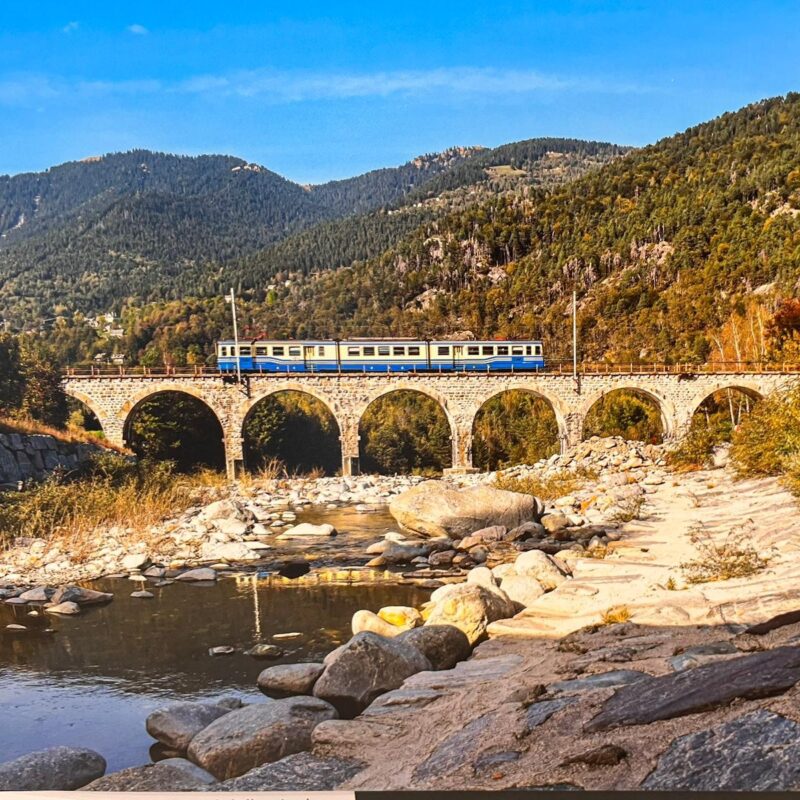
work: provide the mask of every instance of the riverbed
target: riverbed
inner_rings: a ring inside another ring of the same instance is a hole
[[[141,764],[159,755],[143,726],[149,712],[174,700],[213,699],[234,695],[247,702],[262,699],[254,684],[260,671],[271,664],[318,660],[350,637],[350,621],[354,611],[396,604],[420,605],[429,596],[427,591],[399,583],[383,573],[349,567],[365,561],[364,546],[384,534],[392,519],[384,513],[360,514],[349,509],[325,513],[309,512],[303,517],[336,525],[341,535],[321,542],[292,541],[276,547],[263,562],[205,585],[177,583],[157,588],[152,581],[145,587],[155,595],[151,600],[129,597],[140,585],[126,578],[106,578],[90,583],[92,588],[115,593],[110,604],[86,609],[77,617],[29,616],[31,608],[0,605],[0,712],[5,723],[0,726],[0,762],[53,744],[73,745],[94,748],[107,759],[109,771]],[[276,562],[286,558],[308,562],[313,572],[295,579],[281,577],[274,569]],[[244,654],[258,643],[277,644],[286,652],[280,659],[265,661]],[[236,648],[233,655],[211,656],[208,649],[222,645]],[[4,629],[10,623],[24,624],[29,630],[15,634]]]

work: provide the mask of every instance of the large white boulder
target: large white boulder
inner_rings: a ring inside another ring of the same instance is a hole
[[[540,503],[531,495],[502,490],[487,486],[475,486],[457,490],[442,481],[427,481],[411,488],[394,498],[389,505],[390,512],[404,528],[426,536],[446,536],[460,539],[476,531],[493,526],[504,526],[510,529],[528,521],[536,520],[541,512]]]

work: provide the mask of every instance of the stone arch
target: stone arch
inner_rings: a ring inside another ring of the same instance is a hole
[[[110,428],[109,421],[104,415],[99,406],[91,397],[83,392],[73,388],[67,385],[63,388],[66,395],[84,404],[94,415],[98,421],[105,436],[108,438],[114,433],[106,428]]]
[[[588,395],[581,405],[578,414],[579,430],[578,441],[582,440],[584,435],[584,424],[587,416],[592,407],[605,396],[620,391],[626,391],[644,396],[655,403],[660,413],[663,432],[664,441],[674,438],[677,434],[678,426],[676,409],[674,404],[671,400],[657,392],[647,385],[634,381],[626,381],[607,389],[599,390]]]
[[[568,419],[569,410],[563,400],[557,396],[523,381],[519,381],[501,386],[490,391],[482,396],[477,404],[470,409],[470,430],[471,430],[478,412],[492,399],[504,393],[511,391],[518,391],[530,394],[545,401],[553,410],[558,428],[559,438],[562,442],[562,450],[569,437]]]
[[[360,435],[359,431],[362,419],[368,408],[375,402],[383,397],[399,392],[411,392],[424,395],[435,402],[443,412],[449,426],[451,442],[451,462],[454,467],[460,464],[460,430],[447,397],[429,386],[421,382],[401,380],[371,392],[357,407],[353,412],[350,433],[355,436],[354,442],[347,442],[351,449],[355,444],[355,453],[359,454]],[[345,445],[343,441],[343,454]]]
[[[332,398],[305,383],[291,381],[269,388],[260,392],[242,403],[238,415],[239,435],[241,442],[243,460],[245,456],[245,430],[249,417],[261,403],[271,397],[284,394],[300,394],[313,399],[320,403],[334,421],[338,434],[339,448],[340,454],[344,454],[344,433],[342,420],[344,416],[338,403]]]
[[[480,401],[469,410],[468,431],[470,446],[469,459],[470,465],[474,465],[474,457],[473,448],[476,437],[476,425],[480,414],[492,400],[506,394],[516,392],[543,401],[552,413],[555,424],[558,448],[562,453],[567,447],[569,433],[567,421],[568,415],[562,400],[528,384],[522,382],[517,385],[502,386],[490,391],[482,397]],[[484,464],[482,469],[488,469]],[[462,440],[466,437],[462,433]]]
[[[722,381],[716,384],[711,385],[707,385],[702,389],[695,393],[690,402],[688,408],[688,417],[687,422],[690,422],[701,406],[709,397],[718,392],[728,390],[735,390],[744,394],[755,400],[759,400],[765,397],[766,393],[761,385],[755,382],[738,380],[732,380],[730,381]]]
[[[147,401],[160,395],[173,393],[190,397],[200,402],[209,412],[218,425],[221,436],[221,442],[226,468],[230,475],[230,452],[232,437],[229,416],[221,412],[218,406],[214,402],[213,397],[196,386],[187,383],[169,382],[158,382],[149,385],[132,394],[122,405],[116,415],[116,423],[119,427],[122,443],[126,446],[131,447],[131,425],[140,406]]]

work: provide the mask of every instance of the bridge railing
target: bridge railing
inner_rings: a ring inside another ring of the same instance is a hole
[[[627,363],[583,362],[578,365],[578,375],[638,375],[671,374],[676,375],[758,373],[800,374],[800,364],[770,362],[727,361],[704,364],[668,364],[651,362]],[[83,378],[110,377],[194,377],[220,378],[234,375],[230,372],[221,372],[215,367],[197,365],[193,366],[164,367],[92,365],[66,368],[65,377]],[[515,369],[502,371],[517,374],[544,374],[571,375],[573,371],[573,361],[550,361],[544,368],[523,370]],[[385,372],[369,372],[365,371],[327,371],[313,373],[322,376],[336,377],[342,375],[385,375]],[[286,371],[249,370],[247,374],[279,375],[286,374],[307,374],[313,370],[302,373],[293,372],[287,367]],[[401,374],[452,375],[453,369],[405,372]],[[455,370],[465,376],[479,376],[491,371],[487,366],[486,370]]]

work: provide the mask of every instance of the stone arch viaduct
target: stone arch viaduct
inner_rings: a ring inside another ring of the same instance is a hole
[[[171,374],[67,374],[62,384],[67,394],[85,403],[97,417],[108,440],[120,445],[126,444],[126,426],[139,402],[163,391],[183,392],[201,400],[218,416],[223,432],[228,475],[232,478],[243,463],[243,425],[249,411],[263,398],[282,391],[299,391],[315,397],[328,407],[339,425],[344,474],[357,474],[359,457],[359,422],[366,408],[380,396],[399,390],[414,390],[433,398],[443,409],[451,429],[453,470],[469,470],[472,466],[473,421],[480,408],[491,398],[507,390],[522,390],[543,398],[552,407],[557,421],[562,450],[578,443],[582,437],[584,420],[591,406],[607,393],[620,389],[634,390],[653,399],[660,409],[666,439],[680,438],[703,400],[720,389],[739,389],[753,396],[764,396],[787,387],[799,378],[796,373],[770,372],[717,372],[639,371],[634,367],[574,375],[553,373],[375,374],[341,374],[249,375],[242,384],[225,381],[219,373]]]

